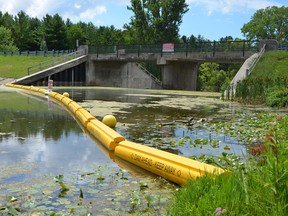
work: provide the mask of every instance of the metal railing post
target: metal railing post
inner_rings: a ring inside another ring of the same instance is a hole
[[[243,51],[242,49],[243,53],[242,55],[244,58],[245,54],[245,41],[243,41]]]
[[[138,59],[140,56],[140,45],[138,45]]]
[[[215,57],[216,47],[216,41],[214,39],[213,44],[213,57]]]

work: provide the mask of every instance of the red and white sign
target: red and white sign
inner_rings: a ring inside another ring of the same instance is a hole
[[[174,52],[174,43],[163,43],[162,46],[162,52]]]
[[[48,92],[52,92],[53,88],[53,80],[48,80]]]

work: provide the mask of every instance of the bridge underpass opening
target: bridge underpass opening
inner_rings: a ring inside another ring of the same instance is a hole
[[[56,86],[86,86],[86,63],[82,63],[82,64],[76,66],[60,72],[54,74],[50,76],[50,79],[53,80],[53,84]],[[45,77],[45,78],[39,80],[35,82],[31,83],[31,85],[42,86],[47,86],[49,77]]]

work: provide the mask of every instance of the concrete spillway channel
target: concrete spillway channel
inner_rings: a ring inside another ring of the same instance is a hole
[[[113,151],[115,155],[126,161],[127,161],[177,184],[182,185],[191,180],[206,174],[216,175],[214,176],[229,172],[220,168],[171,153],[128,141],[120,134],[97,119],[77,103],[71,99],[61,94],[54,92],[49,92],[44,89],[31,86],[27,86],[11,84],[6,84],[6,86],[26,90],[31,93],[35,92],[49,96],[65,107],[73,116],[77,121],[81,123],[84,128],[105,146],[108,151]]]

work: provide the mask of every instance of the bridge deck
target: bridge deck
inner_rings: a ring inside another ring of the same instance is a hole
[[[230,62],[244,62],[248,58],[259,51],[258,42],[252,41],[221,41],[217,42],[213,41],[214,42],[196,42],[191,44],[183,43],[176,44],[172,43],[165,44],[137,45],[133,44],[125,45],[103,46],[89,46],[89,55],[92,61],[118,61],[131,62],[148,61],[162,63],[164,58],[164,64],[168,61],[176,61],[213,62],[229,63]]]
[[[244,53],[240,51],[241,52],[220,52],[214,54],[210,52],[201,52],[179,53],[143,53],[139,54],[131,53],[124,53],[118,54],[120,53],[100,54],[90,54],[90,60],[97,61],[112,61],[135,62],[140,62],[144,61],[149,62],[157,62],[157,64],[166,64],[167,62],[178,61],[183,61],[188,62],[186,61],[199,62],[209,62],[228,63],[235,62],[239,63],[243,62],[251,56],[257,52],[253,51],[248,51]]]

